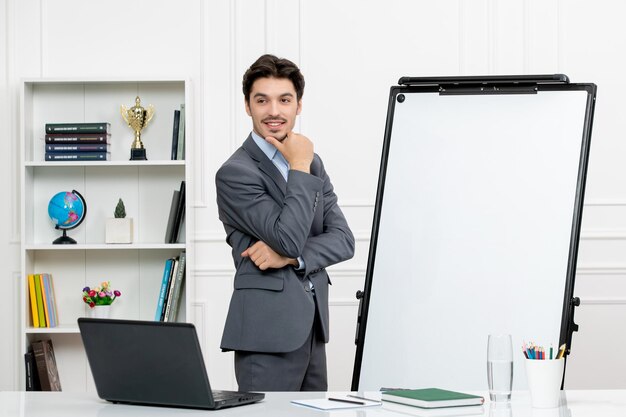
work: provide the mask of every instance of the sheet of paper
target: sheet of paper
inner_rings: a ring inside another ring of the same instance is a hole
[[[321,410],[328,410],[345,409],[378,406],[382,404],[377,401],[370,401],[350,398],[336,397],[339,399],[344,400],[347,402],[333,400],[326,398],[309,399],[299,400],[292,400],[291,403],[298,405],[314,408]]]

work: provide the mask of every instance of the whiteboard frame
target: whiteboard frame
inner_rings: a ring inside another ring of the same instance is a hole
[[[360,298],[355,343],[357,344],[351,390],[355,391],[359,390],[364,347],[367,342],[366,335],[369,307],[372,297],[372,285],[385,185],[387,167],[390,150],[395,107],[399,97],[404,94],[425,93],[482,95],[495,94],[533,94],[544,91],[564,91],[581,90],[587,92],[587,97],[583,127],[575,201],[572,216],[569,251],[561,317],[560,344],[567,343],[567,355],[571,350],[572,333],[578,330],[578,326],[574,323],[574,308],[579,304],[579,300],[573,296],[579,242],[592,127],[597,87],[591,83],[569,83],[567,76],[560,74],[550,75],[498,76],[486,77],[479,76],[471,77],[439,77],[417,78],[404,77],[399,80],[399,85],[391,87],[388,104],[388,109],[380,167],[378,184],[364,289],[356,294]]]

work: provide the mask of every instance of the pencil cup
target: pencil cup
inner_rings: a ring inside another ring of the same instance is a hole
[[[532,406],[536,408],[551,408],[559,406],[560,390],[564,368],[564,359],[546,360],[541,360],[525,359],[525,366],[528,385],[531,397]]]

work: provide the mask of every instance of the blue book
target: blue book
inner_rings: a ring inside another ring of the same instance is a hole
[[[45,160],[48,161],[106,161],[110,160],[110,152],[86,152],[77,151],[73,152],[45,152]]]
[[[166,262],[163,275],[161,287],[159,294],[158,302],[156,311],[155,316],[155,321],[160,321],[163,311],[165,300],[169,286],[169,280],[171,275],[171,271],[173,263],[173,259],[167,259]]]
[[[56,152],[63,153],[86,152],[110,152],[109,145],[105,143],[95,143],[91,144],[77,143],[63,143],[61,144],[46,144],[45,151],[52,153]]]
[[[48,310],[49,323],[49,327],[56,327],[57,323],[55,314],[54,310],[54,306],[53,295],[51,287],[51,276],[47,273],[43,275],[44,288],[46,296],[46,302]]]

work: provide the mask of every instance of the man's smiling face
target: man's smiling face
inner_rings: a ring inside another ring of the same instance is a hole
[[[263,138],[270,136],[282,141],[293,128],[295,124],[296,116],[300,114],[301,108],[301,100],[297,99],[296,91],[291,81],[286,78],[266,78],[258,78],[253,84],[251,89],[249,102],[246,102],[246,112],[252,118],[254,131]]]

